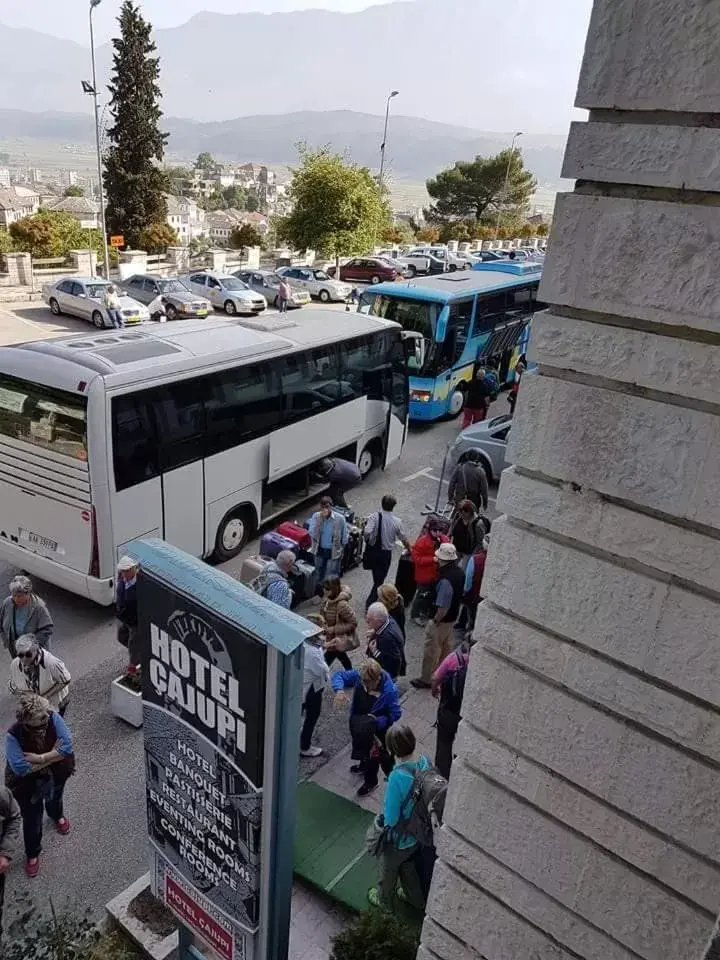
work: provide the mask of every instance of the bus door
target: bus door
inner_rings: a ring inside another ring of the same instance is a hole
[[[194,383],[181,382],[157,389],[158,396],[154,408],[159,441],[163,515],[163,539],[196,557],[203,556],[205,543],[205,511],[204,446],[206,429],[204,403],[198,387]]]
[[[406,439],[409,419],[409,400],[407,358],[408,346],[415,357],[417,341],[411,335],[408,341],[400,340],[393,345],[391,368],[388,372],[388,384],[383,393],[389,394],[389,405],[383,468],[398,459]],[[418,350],[422,360],[422,338]]]

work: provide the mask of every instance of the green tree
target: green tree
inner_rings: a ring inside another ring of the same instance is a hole
[[[237,249],[242,250],[248,247],[260,247],[263,243],[263,238],[257,229],[250,224],[244,224],[234,229],[229,236],[229,246],[233,249]]]
[[[164,254],[169,246],[176,246],[179,242],[177,233],[171,226],[166,223],[154,223],[144,228],[141,233],[139,240],[141,249],[152,255],[159,254]]]
[[[260,202],[255,188],[250,188],[246,193],[244,208],[247,212],[258,212],[260,208]]]
[[[301,165],[294,171],[289,195],[294,205],[292,212],[279,223],[280,237],[300,251],[310,247],[337,260],[341,257],[363,252],[371,248],[390,221],[389,207],[369,170],[348,162],[340,155],[333,153],[327,148],[312,151],[302,144],[299,149]]]
[[[417,240],[424,243],[437,243],[440,237],[440,231],[437,227],[431,226],[423,226],[417,232]]]
[[[172,165],[166,165],[164,168],[164,172],[169,181],[178,180],[187,180],[192,179],[193,175],[192,170],[184,166]]]
[[[63,197],[84,197],[84,192],[83,188],[77,185],[70,185],[64,190]]]
[[[247,191],[243,188],[239,186],[232,185],[221,189],[222,196],[228,207],[241,210],[245,210],[248,197]]]
[[[215,166],[215,160],[209,152],[201,152],[197,158],[194,165],[195,169],[205,173],[211,172]]]
[[[14,248],[19,251],[28,252],[35,258],[45,258],[66,256],[70,250],[91,248],[100,253],[102,248],[100,231],[94,230],[87,231],[81,227],[79,221],[67,212],[41,210],[35,215],[21,219],[10,225],[9,232]]]
[[[505,207],[525,207],[536,189],[537,184],[531,172],[525,167],[521,151],[516,147],[513,151],[507,149],[492,157],[477,156],[474,161],[459,161],[451,168],[441,171],[437,176],[426,181],[427,190],[434,202],[429,212],[432,219],[438,222],[457,219],[481,221],[484,217]],[[505,186],[507,176],[507,192]]]
[[[165,194],[168,186],[167,176],[159,165],[163,158],[167,134],[160,132],[159,125],[162,114],[160,107],[159,58],[153,56],[156,48],[151,36],[151,26],[143,18],[133,0],[124,0],[119,18],[121,37],[114,39],[113,76],[109,85],[114,125],[107,130],[111,145],[106,155],[105,183],[107,202],[107,225],[110,234],[123,234],[128,248],[137,247],[143,227],[165,221],[167,210]]]
[[[419,932],[400,917],[383,908],[372,908],[354,918],[344,930],[333,938],[331,960],[376,960],[381,957],[396,960],[414,960],[419,946]]]

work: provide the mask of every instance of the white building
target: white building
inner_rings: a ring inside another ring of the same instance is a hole
[[[11,183],[10,174],[10,169],[3,167],[0,170],[0,187],[9,188]]]
[[[186,245],[193,239],[200,237],[206,230],[205,222],[206,214],[198,205],[196,201],[187,197],[177,197],[173,195],[167,195],[167,224],[175,230],[182,245]]]
[[[56,212],[66,212],[76,218],[84,229],[98,229],[100,225],[100,205],[95,201],[85,197],[63,197],[47,205],[47,209]]]
[[[0,188],[0,227],[8,228],[14,222],[37,213],[39,208],[39,196],[35,191],[24,187],[17,186],[9,188]]]
[[[65,187],[77,185],[78,181],[78,175],[77,171],[71,170],[62,170],[61,173],[61,179],[62,183]]]

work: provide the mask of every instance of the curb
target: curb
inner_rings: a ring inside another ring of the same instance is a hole
[[[146,889],[150,887],[150,872],[142,876],[122,892],[106,904],[106,910],[110,917],[137,946],[149,957],[153,960],[178,960],[178,935],[177,931],[163,939],[151,931],[136,918],[128,913],[128,904]]]

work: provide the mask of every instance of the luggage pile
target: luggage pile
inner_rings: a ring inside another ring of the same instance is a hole
[[[293,607],[314,597],[317,587],[317,575],[313,557],[310,552],[311,538],[307,528],[291,521],[286,521],[262,536],[259,555],[248,558],[243,562],[240,581],[247,585],[253,582],[283,549],[292,551],[297,559],[288,577],[293,594]],[[361,519],[357,520],[352,508],[334,507],[335,511],[344,516],[348,525],[348,541],[345,547],[341,563],[341,574],[357,567],[362,563],[364,544],[363,530],[365,521]]]

